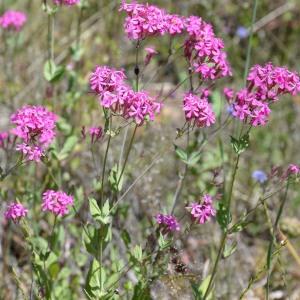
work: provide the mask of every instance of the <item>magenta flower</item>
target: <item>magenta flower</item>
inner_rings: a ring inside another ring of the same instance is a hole
[[[300,174],[300,166],[294,164],[290,164],[288,167],[287,174],[290,175],[296,175]]]
[[[26,14],[20,11],[11,10],[7,10],[1,17],[0,15],[0,27],[2,27],[4,29],[11,29],[16,31],[20,31],[23,27],[25,24],[27,20],[27,18]]]
[[[159,53],[155,50],[156,49],[152,47],[148,47],[146,48],[145,49],[146,53],[147,52],[144,62],[145,66],[147,66],[150,62],[153,56],[154,56]]]
[[[214,80],[218,78],[232,75],[229,63],[227,60],[227,56],[223,49],[224,49],[224,45],[223,41],[215,36],[212,25],[205,22],[200,18],[195,16],[192,16],[186,19],[186,29],[189,36],[186,40],[184,46],[184,53],[186,57],[190,62],[191,66],[193,66],[195,72],[200,74],[202,79],[207,79]]]
[[[200,224],[204,224],[205,223],[211,219],[211,217],[216,215],[216,212],[212,205],[212,197],[207,194],[202,197],[202,199],[201,203],[191,203],[191,205],[187,207],[186,207],[190,212],[192,219],[196,222]]]
[[[163,229],[167,231],[167,232],[178,231],[180,230],[180,224],[179,224],[174,216],[170,215],[157,214],[155,218],[158,224],[163,227]]]
[[[54,4],[59,5],[61,5],[72,6],[77,4],[81,1],[79,0],[53,0]]]
[[[105,66],[96,66],[94,70],[90,76],[90,89],[98,94],[104,95],[102,94],[107,91],[112,92],[114,92],[118,86],[122,85],[124,80],[126,77],[123,71],[121,70],[116,70],[112,68]]]
[[[185,18],[181,16],[173,14],[167,14],[165,17],[165,24],[167,32],[172,36],[175,35],[183,33],[183,32],[185,29]]]
[[[162,35],[166,32],[166,15],[165,11],[153,5],[145,4],[139,4],[135,2],[128,4],[123,0],[120,9],[122,11],[124,11],[128,14],[125,20],[124,27],[125,31],[129,39],[136,40],[140,40],[144,39],[149,36]]]
[[[17,126],[11,132],[24,141],[24,142],[18,145],[17,146],[17,150],[20,151],[31,160],[39,161],[44,151],[49,145],[53,140],[55,136],[55,129],[57,117],[56,115],[49,111],[45,107],[39,106],[24,106],[19,110],[11,116],[11,122]]]
[[[145,91],[141,91],[137,92],[132,90],[124,81],[126,77],[123,71],[120,71],[106,67],[97,66],[90,79],[90,88],[99,95],[99,102],[104,108],[109,109],[115,114],[126,119],[134,121],[138,125],[143,125],[145,121],[153,121],[156,114],[160,112],[162,104],[156,101]]]
[[[22,204],[18,203],[11,203],[6,210],[4,214],[6,219],[9,220],[13,220],[11,221],[17,222],[22,218],[26,216],[28,212],[28,208],[27,210]]]
[[[198,127],[208,127],[215,123],[215,115],[213,111],[211,106],[208,101],[208,94],[209,94],[208,90],[203,90],[201,96],[197,96],[192,93],[186,93],[184,97],[183,104],[183,109],[185,113],[186,120],[192,124],[192,125],[196,125]]]
[[[51,212],[57,216],[63,216],[69,213],[69,206],[72,206],[74,202],[73,197],[61,191],[47,190],[47,191],[43,193],[43,195],[42,210]]]
[[[103,136],[103,131],[102,127],[91,127],[89,128],[89,132],[91,139],[91,143],[95,143],[100,140]]]
[[[257,65],[251,68],[247,80],[247,87],[242,89],[232,97],[230,94],[230,102],[233,103],[233,115],[241,120],[254,126],[264,126],[268,121],[268,117],[271,113],[270,104],[278,100],[280,96],[286,94],[295,95],[300,92],[300,78],[298,74],[290,71],[286,68],[273,66],[272,63],[268,63],[263,66]]]

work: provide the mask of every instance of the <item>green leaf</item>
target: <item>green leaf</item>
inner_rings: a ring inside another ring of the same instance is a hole
[[[158,242],[160,249],[160,250],[164,250],[170,247],[170,246],[172,242],[172,240],[165,239],[163,235],[162,234],[161,232],[160,235]]]
[[[143,253],[142,248],[140,245],[136,245],[132,251],[132,254],[135,259],[139,262],[142,262],[143,257]]]
[[[237,243],[235,240],[231,245],[225,244],[225,247],[223,253],[223,257],[226,258],[232,255],[237,249]]]
[[[102,211],[100,208],[96,200],[92,198],[89,199],[90,212],[94,220],[102,224],[109,224],[111,221],[110,213],[110,209],[109,200],[107,200],[103,206]]]
[[[221,202],[220,201],[216,216],[217,221],[222,229],[225,230],[227,229],[227,227],[230,223],[232,219],[232,218],[231,214],[226,205]]]
[[[187,152],[183,149],[176,145],[174,145],[175,147],[175,151],[178,156],[184,163],[188,163],[188,156]]]
[[[44,65],[44,71],[43,69],[44,76],[46,80],[53,83],[60,80],[63,75],[65,71],[65,68],[61,66],[56,66],[55,62],[52,60],[47,60],[45,64]]]
[[[193,152],[192,152],[190,156],[188,158],[187,164],[190,165],[194,165],[199,161],[201,156],[201,152],[197,151]]]
[[[205,297],[204,296],[208,287],[209,283],[211,279],[211,275],[208,275],[201,283],[198,290],[199,290],[199,292],[201,296],[201,297]],[[206,299],[208,300],[212,298],[212,292],[210,292],[207,297]]]
[[[129,234],[127,230],[123,229],[121,233],[121,237],[127,247],[130,245],[131,241],[130,235]]]
[[[110,172],[108,179],[110,184],[112,188],[115,192],[118,192],[122,190],[123,180],[123,176],[119,179],[121,175],[121,168],[118,168],[118,165],[114,165]],[[118,183],[119,180],[119,185]]]
[[[238,155],[245,151],[249,146],[249,135],[247,132],[246,134],[242,136],[239,140],[231,136],[231,143],[232,147],[236,154],[238,154]]]
[[[66,159],[71,152],[74,148],[78,141],[78,139],[75,135],[68,137],[62,149],[58,155],[58,159],[61,160],[62,160]]]

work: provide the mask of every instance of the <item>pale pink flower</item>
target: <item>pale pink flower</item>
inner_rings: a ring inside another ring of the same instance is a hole
[[[288,167],[287,173],[289,174],[287,175],[298,175],[300,172],[300,166],[294,164],[290,164]]]
[[[149,47],[145,48],[146,53],[147,52],[144,62],[144,63],[146,67],[151,61],[152,57],[158,54],[159,53],[155,50],[156,49],[152,47]]]

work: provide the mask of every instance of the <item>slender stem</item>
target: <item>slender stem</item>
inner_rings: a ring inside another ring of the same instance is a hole
[[[228,234],[228,229],[225,229],[220,244],[217,257],[215,262],[210,280],[204,296],[202,300],[206,300],[207,296],[208,296],[215,277],[220,259],[222,253],[225,245]],[[230,211],[230,210],[233,188],[239,163],[240,155],[237,155],[237,156],[232,176],[229,189],[226,203],[227,209],[227,213],[231,212]]]
[[[218,267],[219,262],[225,245],[228,233],[229,232],[225,231],[222,236],[222,237],[219,248],[218,252],[214,265],[212,272],[212,273],[208,286],[204,295],[203,300],[206,300],[210,292],[210,290],[214,280]]]
[[[109,149],[111,140],[111,134],[109,134],[108,141],[107,140],[107,145],[104,158],[103,166],[102,170],[101,187],[101,192],[100,205],[101,210],[102,208],[104,193],[104,181],[106,166],[108,154]]]
[[[174,195],[172,207],[171,212],[171,214],[173,214],[176,207],[178,203],[178,200],[182,190],[183,184],[187,174],[188,170],[188,166],[186,163],[185,166],[184,170],[183,175],[179,178],[176,190]],[[186,151],[188,151],[190,135],[188,129],[187,138],[186,147]]]
[[[247,50],[246,61],[244,73],[244,85],[246,85],[248,70],[249,70],[251,54],[252,47],[253,33],[254,24],[256,19],[256,15],[257,9],[258,0],[254,0],[254,6],[252,14],[252,18],[250,30],[248,43]]]
[[[278,229],[279,220],[280,220],[287,198],[287,197],[289,186],[290,181],[288,177],[287,179],[287,182],[285,192],[282,200],[277,214],[276,217],[273,229],[273,233],[270,240],[268,249],[267,258],[267,274],[266,293],[266,300],[268,300],[269,299],[270,283],[271,270],[272,256],[273,247],[276,242],[276,238],[275,236],[276,232]]]
[[[76,50],[79,50],[80,46],[81,32],[81,25],[83,14],[83,8],[81,5],[80,8],[78,19],[76,34]]]
[[[119,187],[119,184],[120,182],[126,167],[128,161],[129,155],[131,151],[133,143],[136,133],[138,126],[137,124],[134,129],[134,131],[131,137],[127,152],[126,154],[124,163],[120,173],[120,175],[117,182],[117,187]]]

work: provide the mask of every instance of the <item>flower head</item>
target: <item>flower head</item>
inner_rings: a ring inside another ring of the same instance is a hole
[[[267,175],[264,171],[260,170],[255,170],[252,174],[252,178],[258,182],[262,184],[263,183],[267,181],[268,180],[268,176]]]
[[[53,140],[55,136],[55,129],[57,117],[55,114],[49,111],[45,107],[39,106],[24,106],[19,110],[11,116],[11,122],[17,126],[11,132],[20,138],[24,141],[24,142],[16,146],[18,151],[22,151],[26,156],[28,153],[31,158],[30,160],[39,160],[43,152],[49,145]]]
[[[16,203],[11,203],[6,210],[4,215],[7,220],[12,220],[15,222],[19,221],[19,220],[27,215],[28,211],[22,204],[18,203],[14,202]]]
[[[215,216],[216,212],[212,205],[212,197],[207,194],[202,197],[202,199],[201,203],[191,203],[190,206],[186,207],[188,211],[190,211],[193,220],[201,224],[206,223],[213,216]]]
[[[120,10],[126,12],[127,16],[125,20],[124,27],[126,33],[129,39],[134,40],[141,40],[147,37],[157,35],[163,35],[166,31],[166,15],[165,11],[153,5],[145,4],[139,4],[135,2],[129,4],[124,1],[123,0],[121,5]]]
[[[104,92],[114,92],[118,86],[122,85],[124,80],[126,77],[123,71],[121,70],[116,70],[112,68],[105,66],[96,66],[93,72],[91,73],[90,78],[90,89],[98,94],[103,95]]]
[[[215,36],[212,25],[205,22],[200,18],[195,16],[192,16],[186,19],[186,29],[188,33],[188,37],[185,42],[184,47],[184,53],[196,73],[199,73],[202,79],[206,79],[215,80],[215,79],[227,76],[231,76],[231,71],[229,63],[227,60],[227,56],[223,49],[224,49],[224,44],[222,40]]]
[[[268,121],[268,117],[271,113],[270,104],[278,101],[279,97],[285,94],[295,95],[300,92],[300,78],[298,74],[290,71],[284,67],[275,67],[272,63],[268,63],[262,66],[258,64],[251,68],[247,80],[247,86],[236,93],[235,99],[230,100],[233,104],[233,115],[241,120],[254,126],[264,126]]]
[[[184,97],[183,104],[183,109],[185,113],[186,120],[193,123],[194,124],[198,127],[208,127],[215,123],[215,115],[209,102],[208,101],[208,96],[209,92],[207,90],[203,90],[201,95],[200,97],[191,93],[186,93]]]
[[[5,142],[9,137],[9,136],[8,132],[0,132],[0,148],[4,148],[5,146]]]
[[[11,29],[16,31],[20,31],[23,27],[27,20],[27,18],[26,14],[20,11],[11,10],[7,10],[1,17],[0,15],[0,27],[4,28],[5,29]]]
[[[57,216],[62,216],[66,215],[69,211],[69,206],[72,206],[74,201],[72,196],[68,195],[62,191],[47,190],[47,191],[43,193],[43,197],[42,210],[51,212]]]
[[[158,224],[164,228],[167,232],[178,231],[180,230],[180,226],[175,217],[171,215],[169,215],[157,214],[155,218]]]

